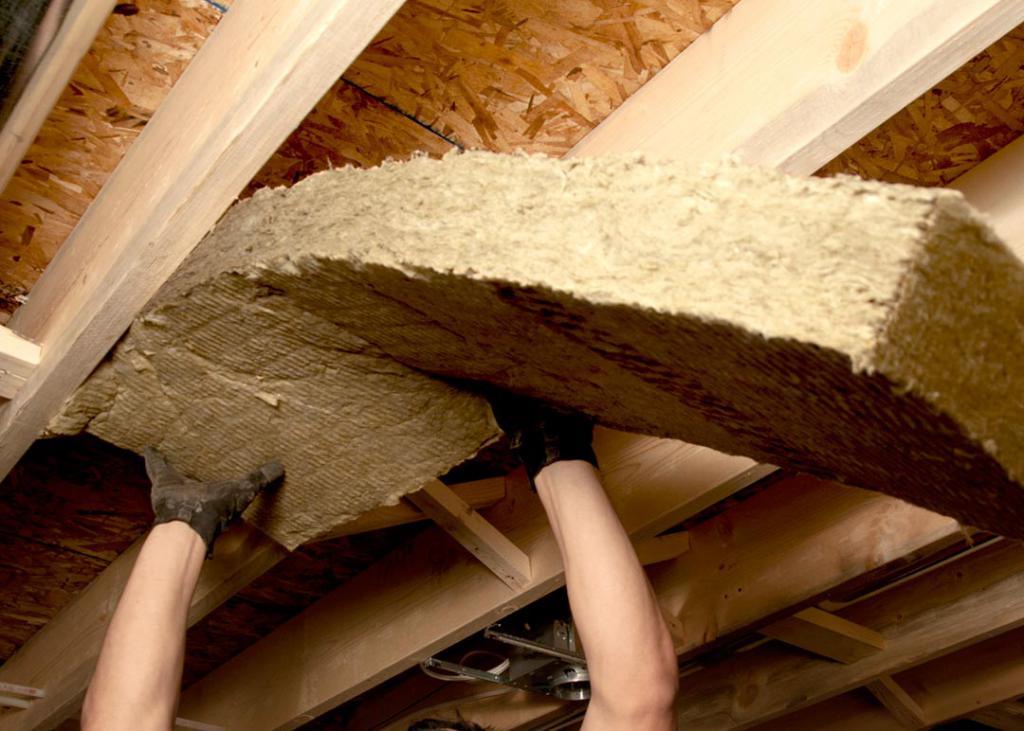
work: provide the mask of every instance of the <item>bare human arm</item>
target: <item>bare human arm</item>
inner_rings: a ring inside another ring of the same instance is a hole
[[[146,466],[153,485],[152,498],[156,523],[143,545],[105,635],[97,665],[85,697],[81,724],[84,731],[165,730],[173,727],[180,689],[187,615],[203,563],[220,531],[246,508],[260,489],[280,478],[283,473],[279,464],[270,463],[241,480],[202,483],[187,479],[175,472],[157,452],[147,449]]]
[[[674,702],[678,687],[678,666],[672,640],[652,589],[626,533],[612,507],[602,485],[591,446],[592,423],[586,417],[557,410],[534,401],[490,393],[498,424],[509,434],[540,496],[562,555],[571,610],[586,654],[592,693],[583,728],[587,731],[668,731],[676,728]]]

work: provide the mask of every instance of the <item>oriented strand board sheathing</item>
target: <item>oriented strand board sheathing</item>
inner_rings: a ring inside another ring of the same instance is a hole
[[[218,21],[222,13],[202,0],[140,0],[119,4],[83,60],[0,199],[0,322],[5,322],[32,286]],[[370,166],[389,158],[404,158],[417,151],[441,155],[453,146],[345,82],[338,82],[256,176],[249,189],[290,184],[313,172],[350,164]]]
[[[281,447],[289,470],[327,470],[325,449],[357,447],[368,474],[416,463],[452,440],[467,452],[488,434],[479,405],[387,360],[377,347],[413,368],[453,377],[483,379],[588,411],[610,426],[682,438],[887,492],[997,532],[1024,538],[1024,438],[1024,404],[1014,396],[1024,390],[1024,268],[955,192],[883,185],[848,179],[803,179],[727,165],[698,170],[618,158],[563,162],[542,158],[469,154],[315,175],[288,191],[263,191],[231,211],[72,403],[57,429],[82,429],[135,449],[149,442],[162,444],[207,474]],[[321,483],[290,486],[297,493],[359,494],[364,506],[414,486],[391,478],[383,485],[334,477]],[[352,363],[357,369],[300,396],[305,382]]]
[[[513,0],[408,0],[346,74],[347,78],[467,147],[506,152],[520,150],[560,156],[735,5],[737,0]]]
[[[1024,29],[1023,25],[1013,30],[850,148],[822,169],[819,174],[853,173],[868,179],[919,185],[946,185],[1024,133]]]
[[[101,30],[0,199],[0,293],[4,294],[1,309],[9,314],[17,305],[16,296],[29,290],[179,76],[219,18],[216,10],[200,0],[143,0],[136,4],[122,3]]]

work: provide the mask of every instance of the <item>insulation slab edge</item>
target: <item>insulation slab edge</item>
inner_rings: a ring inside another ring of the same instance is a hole
[[[62,434],[84,430],[132,450],[156,443],[198,477],[220,476],[277,454],[289,475],[281,492],[257,506],[253,517],[278,539],[292,546],[349,516],[397,498],[470,455],[497,434],[483,400],[433,377],[482,380],[591,413],[608,426],[695,442],[889,493],[1005,536],[1024,537],[1024,400],[1024,267],[955,192],[837,179],[806,179],[725,163],[700,168],[633,158],[572,160],[473,153],[318,174],[287,190],[264,191],[234,207],[202,243],[51,427]]]

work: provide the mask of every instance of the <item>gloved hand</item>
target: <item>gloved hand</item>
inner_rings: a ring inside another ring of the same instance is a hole
[[[486,394],[499,427],[509,436],[512,446],[524,464],[532,485],[537,474],[545,467],[557,461],[574,460],[583,460],[597,467],[597,459],[592,447],[593,420],[586,415],[557,407],[538,400],[495,389],[486,389]]]
[[[187,523],[198,533],[207,546],[207,558],[211,556],[214,541],[221,531],[249,505],[260,490],[279,480],[284,474],[283,468],[278,461],[269,462],[243,478],[234,480],[199,482],[180,475],[154,447],[147,447],[144,452],[147,473],[152,483],[151,502],[156,517],[153,525],[179,520]]]

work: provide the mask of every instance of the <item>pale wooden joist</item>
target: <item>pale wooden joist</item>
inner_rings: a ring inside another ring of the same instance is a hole
[[[137,314],[266,161],[400,6],[403,0],[316,0],[300,3],[280,3],[273,0],[239,0],[222,19],[75,228],[11,322],[12,330],[42,346],[44,357],[0,416],[0,475],[6,475],[68,397],[102,359]]]
[[[1024,731],[1024,703],[1016,702],[1000,704],[971,713],[967,718],[990,726],[1001,731]]]
[[[56,33],[33,71],[18,100],[0,131],[0,192],[5,188],[72,75],[79,62],[88,50],[100,29],[116,4],[116,0],[74,0],[70,5]]]
[[[819,602],[834,589],[893,562],[903,562],[915,555],[927,555],[962,540],[961,527],[953,520],[879,494],[804,477],[786,478],[756,495],[689,530],[690,549],[677,560],[651,572],[652,582],[664,610],[670,617],[678,652],[686,658],[703,651],[715,642],[752,630],[759,630]]]
[[[486,566],[501,580],[513,589],[523,588],[529,583],[531,574],[529,557],[500,531],[487,521],[471,506],[448,487],[436,479],[406,498],[443,529]]]
[[[191,687],[182,697],[181,714],[210,723],[229,723],[247,729],[292,728],[353,697],[561,585],[564,579],[559,551],[539,503],[528,487],[522,485],[506,504],[510,511],[485,516],[531,558],[532,578],[523,589],[513,590],[463,551],[446,552],[436,535],[424,534],[404,550],[385,558]],[[595,441],[609,493],[628,532],[635,539],[650,537],[698,512],[766,473],[750,461],[669,440],[655,440],[598,430]]]
[[[987,214],[997,233],[1020,258],[1024,259],[1024,207],[1021,203],[1018,182],[1024,174],[1024,138],[1020,138],[989,158],[955,181],[950,187],[960,190],[973,205]]]
[[[861,3],[844,0],[765,0],[741,3],[644,85],[571,151],[570,155],[640,152],[701,161],[732,154],[747,162],[772,166],[791,173],[811,174],[911,101],[1024,20],[1024,3],[1020,0],[902,0],[898,2]]]
[[[688,532],[689,551],[651,571],[663,607],[677,619],[672,624],[680,652],[691,654],[722,636],[734,634],[787,609],[790,614],[852,578],[919,551],[926,552],[962,537],[956,522],[893,499],[860,490],[800,478],[778,484]],[[493,582],[484,585],[478,570],[471,585],[469,569],[457,554],[438,587],[425,568],[439,564],[438,548],[425,538],[401,562],[402,573],[390,562],[382,563],[355,580],[209,676],[185,696],[189,716],[217,723],[256,704],[265,704],[244,719],[255,728],[287,727],[294,721],[321,713],[495,619],[500,594]],[[690,492],[685,483],[695,479],[704,460],[679,461],[673,481],[667,462],[650,452],[651,440],[636,439],[652,465],[663,464],[659,490]],[[639,492],[647,483],[642,454],[621,463],[603,457],[612,494],[621,499],[623,478]],[[510,520],[517,527],[508,534],[530,554],[536,582],[552,559],[535,544],[520,538],[526,531],[545,532],[543,515]],[[294,677],[276,687],[273,698],[254,695],[249,687],[263,687],[281,666],[296,667]],[[687,517],[681,509],[668,512],[652,529]],[[317,681],[315,694],[307,686],[313,678],[339,677],[332,690]],[[721,489],[697,496],[704,505],[723,496]],[[407,563],[419,552],[424,565],[411,569]],[[526,601],[521,596],[504,604],[509,611]],[[494,524],[505,529],[508,517],[499,515]],[[318,648],[311,660],[307,656],[309,647]],[[664,454],[672,442],[658,444]],[[283,716],[264,717],[270,710]],[[729,586],[729,599],[720,598]],[[357,665],[368,673],[360,677]]]
[[[840,662],[851,663],[884,649],[885,639],[877,632],[815,607],[809,607],[789,617],[775,622],[761,630],[763,635]]]
[[[882,675],[868,683],[865,687],[893,716],[901,726],[907,729],[920,729],[927,725],[927,720],[924,712],[914,698],[898,683],[890,675]]]
[[[42,690],[44,696],[26,705],[23,713],[0,716],[0,731],[53,727],[77,713],[99,652],[104,633],[144,539],[140,539],[113,562],[70,604],[41,629],[0,668],[0,683],[33,684]],[[287,556],[286,550],[254,528],[242,523],[218,538],[214,558],[204,564],[188,617],[190,627]],[[329,534],[334,538],[425,520],[426,516],[410,506],[391,506],[381,508],[335,528]],[[457,485],[452,492],[474,508],[492,505],[505,495],[505,478],[495,478]]]
[[[36,344],[18,335],[7,327],[0,326],[0,398],[12,398],[25,382],[39,362],[41,354],[41,348]]]
[[[770,643],[735,656],[707,670],[688,676],[678,699],[679,727],[695,730],[745,728],[777,718],[861,686],[881,676],[891,675],[1024,625],[1024,604],[1019,600],[1024,587],[1024,546],[1003,543],[950,563],[843,610],[845,618],[876,629],[886,637],[886,649],[848,665],[807,656]],[[792,728],[790,718],[783,718],[768,728]],[[914,698],[928,714],[923,698]]]
[[[1024,693],[1024,629],[1019,628],[901,672],[896,680],[917,706],[926,726],[966,717],[1001,728],[1024,729],[1024,705],[1012,701]],[[846,694],[781,718],[766,728],[794,731],[844,731],[870,728],[874,731],[897,731],[906,727],[897,717],[874,704],[866,703],[863,695]]]
[[[393,506],[382,506],[351,521],[337,526],[314,539],[309,543],[319,542],[347,535],[351,535],[424,520],[424,514],[410,502],[403,500]],[[459,484],[453,487],[457,497],[474,509],[479,509],[493,505],[506,495],[505,477],[496,477]]]

